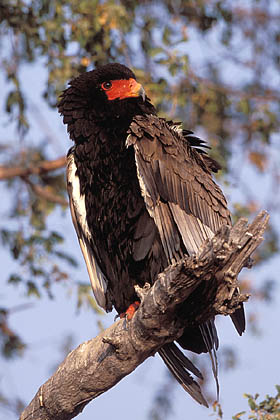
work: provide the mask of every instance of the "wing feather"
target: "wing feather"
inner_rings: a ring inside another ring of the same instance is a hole
[[[143,212],[139,219],[137,223],[137,227],[133,239],[133,257],[135,261],[140,261],[144,259],[147,255],[151,249],[153,244],[156,232],[156,227],[154,221],[147,212]]]
[[[97,302],[102,308],[107,309],[106,294],[108,282],[97,261],[94,250],[95,248],[93,239],[88,227],[86,218],[85,197],[80,190],[80,182],[77,174],[77,170],[73,150],[67,155],[67,188],[68,192],[72,219],[78,238],[79,243],[85,260],[93,291]]]
[[[166,255],[170,262],[178,254],[178,240],[182,240],[186,249],[189,254],[195,254],[206,238],[212,238],[214,234],[221,225],[231,223],[226,201],[220,189],[213,180],[209,169],[203,160],[203,154],[191,148],[178,130],[172,130],[166,121],[153,115],[135,117],[130,127],[127,142],[127,146],[134,145],[135,157],[142,194],[149,212],[154,219],[159,231]]]

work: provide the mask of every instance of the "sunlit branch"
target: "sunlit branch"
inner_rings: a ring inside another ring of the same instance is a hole
[[[11,166],[0,166],[0,180],[8,179],[15,177],[27,177],[33,174],[39,175],[45,173],[64,167],[66,164],[66,156],[61,157],[54,160],[44,161],[41,162],[37,165],[25,167]]]

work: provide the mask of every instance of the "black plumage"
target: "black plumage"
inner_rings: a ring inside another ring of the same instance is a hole
[[[184,254],[193,255],[207,238],[211,238],[220,226],[232,223],[226,201],[221,190],[212,179],[211,172],[219,170],[219,165],[205,153],[207,146],[190,131],[181,129],[179,125],[158,117],[150,100],[146,98],[142,87],[136,82],[134,72],[119,64],[109,64],[93,71],[85,73],[70,82],[70,86],[62,95],[58,106],[71,139],[76,143],[68,152],[67,178],[72,218],[86,263],[96,300],[108,312],[114,307],[118,313],[125,312],[129,305],[137,299],[134,288],[136,284],[143,286],[146,282],[153,283],[155,277],[171,263],[180,259]],[[179,382],[201,404],[207,405],[198,385],[187,371],[201,377],[200,373],[172,342],[160,349],[160,355]],[[199,327],[187,328],[179,341],[182,347],[198,353],[210,351],[216,377],[215,349],[219,346],[215,326],[213,320]],[[244,310],[240,308],[233,315],[233,321],[240,335],[245,329]],[[187,313],[188,308],[182,308],[182,314]]]

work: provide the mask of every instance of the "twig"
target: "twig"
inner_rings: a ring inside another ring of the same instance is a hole
[[[68,205],[68,201],[63,198],[51,192],[45,187],[43,187],[37,184],[34,184],[29,178],[24,176],[25,177],[20,177],[25,181],[23,182],[27,183],[35,194],[51,202],[53,202],[61,205],[66,206]]]

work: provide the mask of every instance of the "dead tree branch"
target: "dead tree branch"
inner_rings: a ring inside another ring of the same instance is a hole
[[[20,420],[68,420],[78,415],[89,402],[112,387],[132,371],[147,358],[155,353],[161,346],[178,338],[187,324],[200,323],[218,314],[229,315],[250,296],[233,293],[237,284],[237,277],[242,267],[248,265],[249,257],[263,239],[262,235],[267,225],[269,217],[266,212],[261,212],[249,226],[245,219],[240,219],[233,228],[226,226],[222,227],[212,240],[206,241],[198,255],[194,257],[188,257],[169,267],[158,276],[153,286],[147,286],[137,290],[141,300],[141,305],[131,321],[119,320],[95,338],[82,344],[68,355],[51,378],[41,387],[29,405],[21,415]],[[190,300],[190,310],[188,319],[181,320],[178,316],[178,309],[181,303]]]

